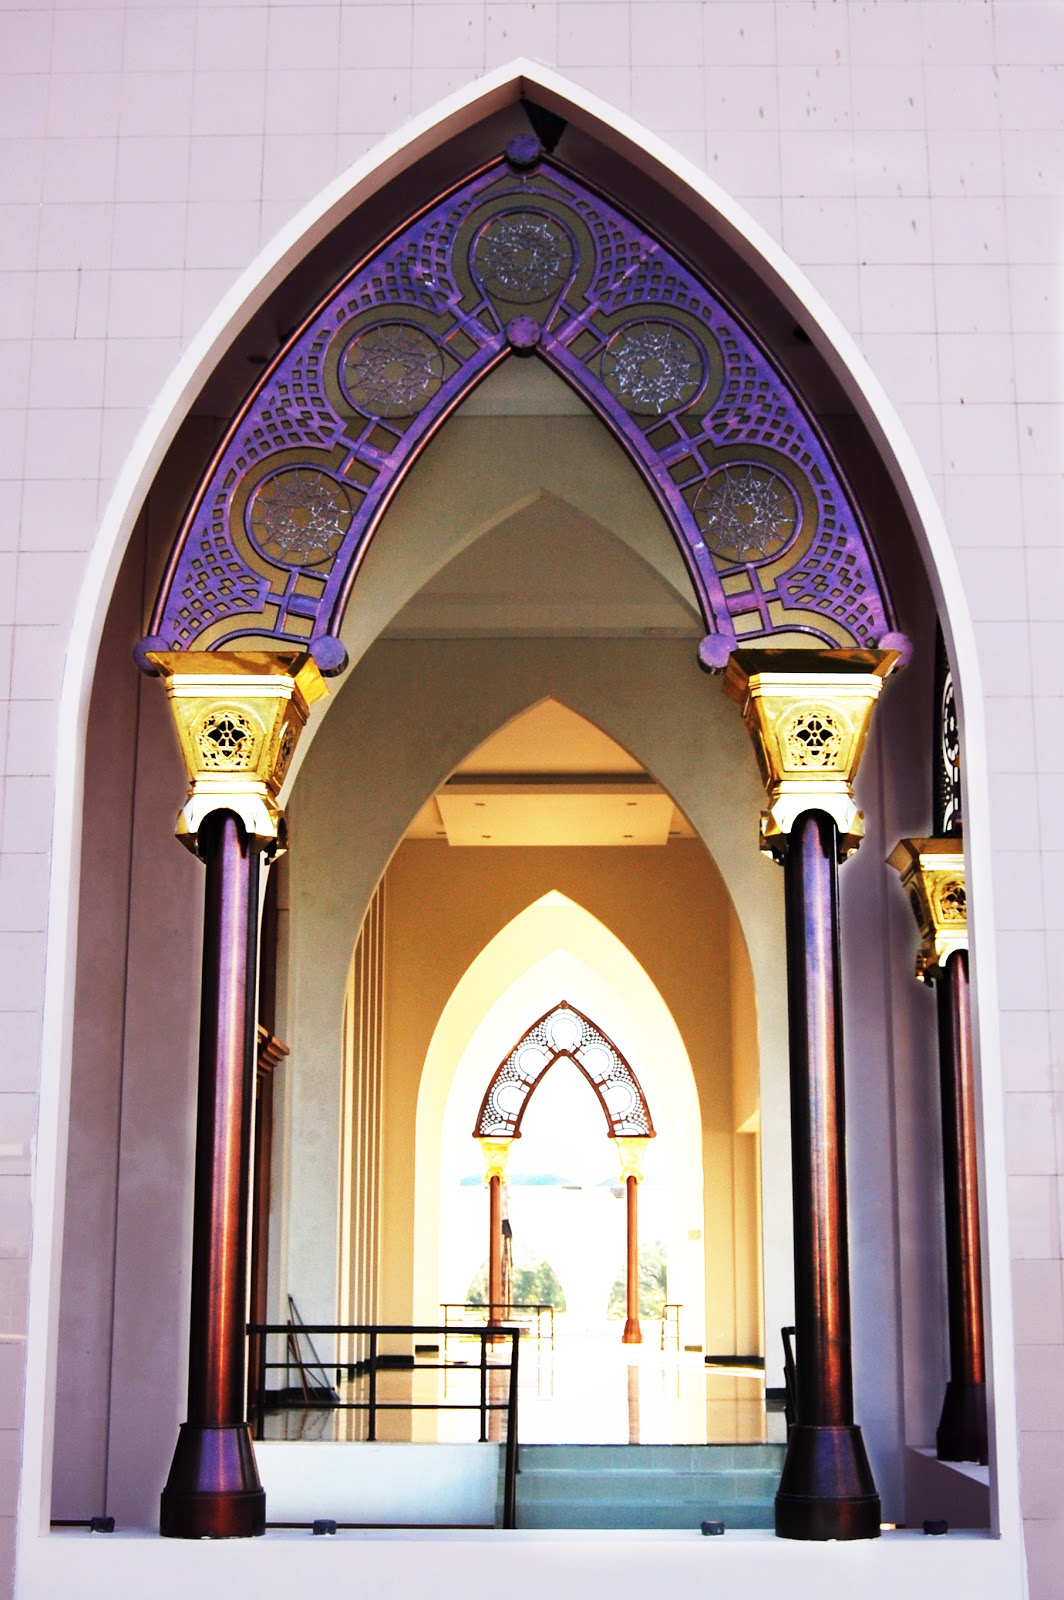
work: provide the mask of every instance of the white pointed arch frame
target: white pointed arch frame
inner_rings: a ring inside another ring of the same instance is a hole
[[[62,1239],[87,722],[98,646],[118,571],[147,493],[195,397],[238,333],[305,253],[348,213],[428,152],[477,122],[528,95],[581,127],[618,141],[634,164],[732,240],[784,303],[801,313],[804,328],[840,379],[898,491],[923,556],[956,674],[957,702],[965,739],[966,847],[972,891],[970,920],[984,1207],[983,1240],[992,1307],[988,1361],[996,1442],[993,1506],[994,1530],[1008,1540],[1007,1560],[1022,1562],[1005,1157],[987,752],[982,678],[974,629],[953,547],[929,476],[893,405],[853,338],[805,275],[758,223],[698,168],[650,130],[552,69],[520,58],[483,75],[387,137],[300,210],[238,278],[192,340],[151,404],[118,473],[86,565],[69,637],[56,726],[55,778],[38,1123],[32,1191],[33,1212],[21,1490],[18,1523],[18,1571],[28,1584],[45,1570],[53,1435]],[[983,1543],[973,1547],[973,1592],[987,1593],[989,1550]],[[999,1575],[1016,1569],[991,1563]]]

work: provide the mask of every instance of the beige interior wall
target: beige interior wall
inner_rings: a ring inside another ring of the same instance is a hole
[[[759,1041],[753,979],[748,950],[734,907],[729,907],[729,969],[731,980],[731,1029],[733,1068],[733,1120],[736,1305],[735,1345],[737,1354],[766,1354],[766,1347],[774,1350],[779,1331],[764,1322],[763,1274],[751,1270],[751,1259],[740,1243],[749,1234],[760,1240],[762,1231],[762,1178],[760,1166],[761,1128]],[[779,1191],[774,1189],[775,1203],[780,1203]]]
[[[415,1154],[412,1132],[423,1065],[441,1012],[464,972],[499,929],[552,889],[578,903],[606,926],[628,947],[660,992],[683,1037],[695,1076],[707,1159],[704,1180],[707,1277],[706,1348],[734,1354],[737,1327],[748,1328],[757,1317],[757,1238],[752,1228],[737,1233],[733,1166],[732,1035],[728,926],[732,912],[721,877],[700,841],[674,839],[666,847],[636,849],[522,848],[452,848],[444,842],[406,841],[395,854],[386,878],[389,908],[386,971],[387,1084],[383,1157],[382,1315],[402,1321],[414,1315],[413,1253]]]
[[[385,1044],[389,1029],[385,993],[385,974],[387,969],[386,888],[382,882],[369,907],[354,952],[344,1012],[343,1072],[343,1101],[341,1111],[341,1181],[339,1199],[339,1321],[358,1324],[379,1321],[382,1107],[385,1067]],[[362,1359],[366,1348],[365,1336],[356,1336],[347,1348],[346,1359],[350,1362]]]

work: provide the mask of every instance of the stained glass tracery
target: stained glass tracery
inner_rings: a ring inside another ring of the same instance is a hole
[[[533,351],[571,384],[615,433],[652,488],[682,552],[707,629],[727,645],[800,633],[832,646],[874,646],[893,626],[889,603],[859,517],[814,425],[777,369],[728,307],[676,255],[557,163],[545,157],[516,171],[503,157],[439,200],[352,270],[286,345],[238,416],[183,525],[149,627],[170,649],[217,649],[251,635],[302,644],[339,631],[359,563],[395,486],[441,419],[503,358]]]
[[[610,1039],[590,1020],[564,1000],[527,1029],[495,1071],[484,1096],[473,1133],[482,1140],[518,1137],[521,1120],[531,1095],[555,1062],[564,1057],[575,1063],[596,1093],[606,1118],[610,1138],[654,1137],[655,1131],[644,1093],[630,1065]]]

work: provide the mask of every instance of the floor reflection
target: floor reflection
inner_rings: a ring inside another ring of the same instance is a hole
[[[700,1355],[621,1345],[615,1332],[604,1336],[561,1334],[554,1345],[523,1339],[519,1364],[519,1434],[522,1443],[612,1443],[681,1444],[785,1442],[786,1433],[783,1412],[766,1407],[763,1373],[755,1369],[707,1367]],[[452,1334],[448,1341],[448,1360],[464,1364],[440,1371],[429,1364],[438,1357],[422,1354],[412,1368],[385,1368],[377,1373],[377,1403],[431,1408],[441,1403],[456,1409],[378,1410],[377,1439],[456,1442],[480,1437],[480,1342]],[[266,1414],[265,1437],[275,1439],[365,1440],[368,1425],[366,1412],[339,1408],[297,1407]],[[366,1402],[370,1380],[364,1375],[338,1385],[343,1402]],[[488,1372],[487,1396],[502,1406],[506,1399],[507,1373]],[[488,1413],[488,1438],[505,1438],[505,1411]]]

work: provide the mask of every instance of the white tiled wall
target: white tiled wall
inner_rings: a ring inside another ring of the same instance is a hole
[[[1049,1600],[1064,1556],[1064,1339],[1061,1268],[1064,1150],[1064,843],[1061,671],[1064,552],[1064,7],[1055,0],[576,0],[514,4],[443,0],[286,4],[0,0],[0,957],[0,1512],[13,1509],[29,1225],[29,1143],[39,1043],[56,702],[64,641],[100,510],[140,420],[186,341],[259,247],[286,218],[381,135],[487,69],[521,54],[546,63],[646,123],[742,201],[805,269],[864,348],[914,438],[946,511],[979,634],[987,685],[996,849],[1024,1489],[1034,1596]]]

